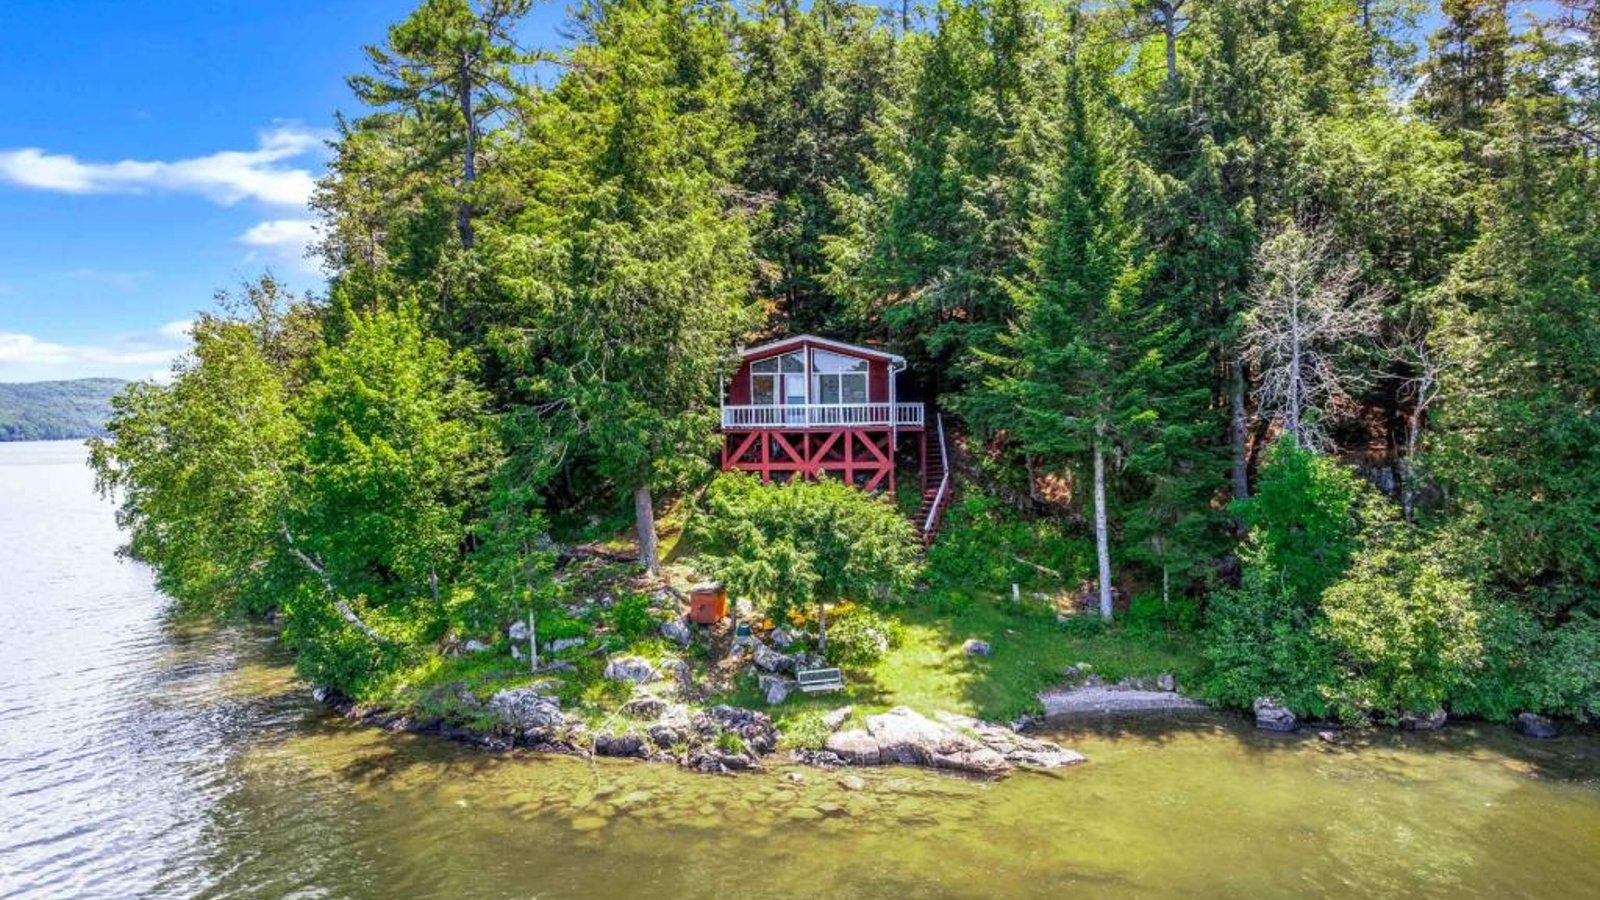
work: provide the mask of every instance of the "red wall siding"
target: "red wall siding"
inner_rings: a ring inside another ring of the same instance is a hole
[[[728,393],[727,404],[736,406],[741,405],[747,405],[751,402],[750,375],[750,360],[745,360],[729,378],[727,382]]]
[[[869,402],[888,402],[890,398],[889,394],[890,364],[883,360],[869,360],[868,382]]]

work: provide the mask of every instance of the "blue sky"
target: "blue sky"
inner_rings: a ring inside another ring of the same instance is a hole
[[[324,281],[303,253],[311,222],[304,198],[326,162],[325,138],[338,110],[355,111],[344,77],[363,68],[362,46],[382,41],[386,27],[412,9],[412,0],[272,0],[266,3],[241,0],[5,0],[0,3],[0,382],[106,375],[142,378],[164,373],[184,339],[183,326],[200,309],[210,308],[213,292],[270,269],[295,286],[321,290]],[[525,24],[525,39],[537,46],[554,45],[561,7],[545,3]]]

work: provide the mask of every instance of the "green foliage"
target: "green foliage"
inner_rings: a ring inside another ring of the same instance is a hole
[[[1322,592],[1340,578],[1357,544],[1358,526],[1353,514],[1358,485],[1351,471],[1330,459],[1298,447],[1286,438],[1272,448],[1260,474],[1257,493],[1236,510],[1251,530],[1242,556],[1243,572],[1240,586],[1216,591],[1210,599],[1204,636],[1205,653],[1213,665],[1204,691],[1215,700],[1234,706],[1249,706],[1257,696],[1270,696],[1296,710],[1324,716],[1331,706],[1325,690],[1336,680],[1334,652],[1318,632],[1326,618],[1321,607]]]
[[[824,722],[822,713],[811,711],[791,717],[781,723],[780,749],[822,749],[828,737],[832,732]]]
[[[968,486],[948,509],[937,541],[927,551],[927,580],[934,593],[944,595],[984,595],[1007,592],[1013,582],[1028,590],[1074,589],[1093,573],[1093,546],[1056,519],[1025,519],[1007,504]]]
[[[654,624],[651,614],[648,596],[640,594],[630,594],[618,599],[608,615],[614,633],[630,644],[651,632]]]
[[[899,599],[910,586],[917,572],[914,528],[888,501],[832,479],[763,485],[753,475],[727,472],[715,478],[703,497],[703,511],[693,522],[695,544],[702,549],[701,567],[724,581],[732,594],[763,602],[773,618],[810,603],[841,600],[880,601]]]
[[[1474,589],[1439,544],[1396,522],[1368,522],[1361,549],[1348,573],[1322,594],[1320,636],[1330,644],[1339,661],[1340,677],[1328,689],[1339,709],[1369,711],[1391,720],[1406,712],[1423,712],[1443,707],[1458,691],[1479,663],[1482,650]]]
[[[836,665],[856,667],[870,665],[903,644],[905,634],[898,620],[859,606],[853,606],[839,614],[830,616],[828,622],[826,657]]]
[[[1235,509],[1251,532],[1244,565],[1267,572],[1266,579],[1280,581],[1285,595],[1297,598],[1302,605],[1311,603],[1341,575],[1356,545],[1358,530],[1352,511],[1360,485],[1351,471],[1334,460],[1300,448],[1286,438],[1271,449],[1259,477],[1256,494]]]

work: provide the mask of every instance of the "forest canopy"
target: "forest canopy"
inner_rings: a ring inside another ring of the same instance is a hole
[[[280,610],[308,675],[353,694],[454,634],[516,618],[548,576],[549,534],[584,519],[633,519],[642,566],[657,567],[657,507],[702,492],[715,466],[718,374],[738,344],[802,331],[891,349],[909,362],[900,393],[939,404],[962,448],[957,487],[1043,542],[1094,539],[1093,606],[1114,619],[1120,593],[1150,596],[1197,633],[1210,665],[1205,693],[1231,705],[1270,695],[1302,712],[1387,720],[1435,706],[1502,719],[1521,711],[1600,714],[1600,124],[1600,14],[1593,0],[1566,0],[1521,18],[1502,0],[1402,0],[1145,0],[1081,5],[1033,0],[957,0],[892,8],[832,1],[586,0],[571,9],[566,47],[527,49],[512,38],[529,0],[427,0],[376,45],[350,83],[362,110],[341,121],[332,163],[316,194],[327,295],[295,296],[268,276],[195,325],[195,347],[167,386],[135,385],[122,395],[93,460],[105,488],[117,491],[133,548],[181,603],[210,610]]]

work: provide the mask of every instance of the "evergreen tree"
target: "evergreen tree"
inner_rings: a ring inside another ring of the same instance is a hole
[[[521,371],[528,404],[549,411],[551,433],[569,444],[601,480],[634,498],[641,562],[653,571],[657,565],[653,488],[683,485],[705,469],[715,444],[717,372],[739,336],[754,323],[748,296],[751,256],[747,217],[731,204],[733,178],[742,160],[743,133],[732,118],[736,81],[729,54],[725,8],[672,0],[611,0],[586,6],[577,19],[586,36],[568,61],[569,73],[535,112],[532,155],[538,162],[529,206],[513,230],[496,238],[498,259],[515,306],[497,335],[511,366]]]
[[[890,31],[879,23],[879,7],[827,0],[802,8],[792,0],[776,0],[756,6],[754,16],[741,22],[738,30],[741,79],[737,116],[750,132],[750,146],[739,177],[740,186],[763,208],[756,225],[755,244],[764,272],[760,289],[774,299],[774,313],[789,333],[828,332],[843,338],[833,295],[819,281],[827,264],[822,252],[822,237],[839,231],[838,211],[829,199],[831,191],[858,192],[864,189],[864,162],[871,151],[872,128],[898,90],[901,61]]]
[[[1021,315],[1001,340],[1002,350],[982,356],[998,372],[967,399],[969,417],[992,431],[1013,430],[1025,452],[1049,464],[1091,471],[1101,615],[1113,615],[1108,484],[1122,462],[1160,441],[1163,423],[1161,398],[1152,393],[1167,363],[1160,342],[1174,337],[1167,312],[1154,294],[1145,290],[1150,269],[1147,256],[1139,249],[1137,233],[1124,217],[1125,186],[1115,147],[1120,143],[1101,100],[1103,71],[1078,60],[1076,47],[1068,64],[1063,158],[1057,191],[1035,263],[1035,275],[1019,290]]]

